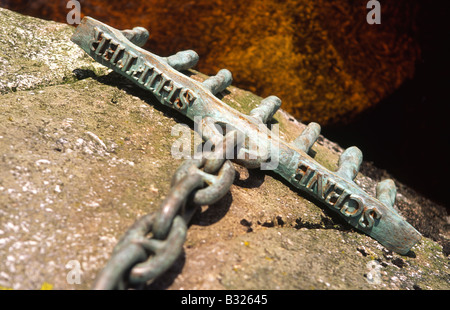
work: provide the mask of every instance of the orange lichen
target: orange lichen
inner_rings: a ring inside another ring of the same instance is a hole
[[[151,37],[145,48],[158,54],[165,56],[183,49],[195,49],[200,56],[200,61],[196,69],[207,74],[215,74],[220,68],[228,68],[233,74],[234,84],[262,96],[276,95],[282,99],[284,109],[303,121],[317,121],[323,125],[347,122],[363,111],[372,106],[399,87],[405,79],[412,77],[415,63],[419,56],[419,49],[414,39],[415,8],[411,1],[404,0],[382,4],[382,25],[369,25],[366,21],[367,10],[365,1],[287,0],[258,0],[238,1],[204,0],[191,1],[183,0],[110,1],[104,0],[81,1],[82,16],[88,15],[119,29],[142,26],[150,30]],[[67,1],[38,1],[15,0],[6,6],[23,13],[64,22],[69,11],[66,7]]]

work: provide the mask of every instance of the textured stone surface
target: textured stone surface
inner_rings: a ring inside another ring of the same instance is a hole
[[[178,136],[171,136],[171,127],[177,123],[192,125],[188,120],[159,105],[149,94],[84,57],[69,40],[73,28],[59,24],[25,17],[0,8],[0,51],[11,67],[2,67],[5,73],[0,76],[0,86],[15,82],[17,86],[3,88],[0,103],[0,287],[17,289],[38,289],[43,286],[58,289],[88,289],[108,259],[115,244],[136,218],[156,210],[169,189],[171,176],[181,162],[172,158],[170,148]],[[183,253],[169,272],[147,287],[162,289],[444,289],[450,289],[448,261],[442,247],[448,240],[448,221],[442,207],[432,204],[399,184],[396,208],[425,236],[406,257],[387,251],[374,240],[343,223],[327,209],[299,193],[274,174],[248,170],[236,165],[237,175],[230,192],[216,204],[205,208],[192,219]],[[335,169],[342,148],[321,136],[310,155],[329,169]],[[240,111],[250,111],[262,99],[249,92],[231,86],[223,94],[223,100]],[[44,67],[37,67],[26,61],[27,47],[18,39],[23,31],[29,31],[42,54],[50,49],[53,56]],[[282,110],[274,115],[286,140],[292,141],[305,126]],[[356,182],[373,195],[376,181],[389,175],[365,164]],[[80,261],[82,273],[81,284],[68,284],[66,264],[72,260]],[[372,266],[376,266],[380,276],[379,283],[369,282]],[[19,72],[27,72],[31,82],[21,88]],[[193,71],[193,78],[204,79],[204,75]],[[18,65],[24,67],[15,71],[5,70]],[[10,50],[9,37],[17,41]],[[43,32],[51,27],[59,31]],[[65,46],[72,54],[57,46]]]
[[[70,37],[72,29],[63,24],[23,16],[4,9],[0,8],[0,30],[1,34],[0,41],[1,48],[0,55],[0,93],[28,89],[73,81],[75,78],[74,69],[89,69],[100,74],[106,72],[105,68],[93,62],[72,42],[61,39]]]

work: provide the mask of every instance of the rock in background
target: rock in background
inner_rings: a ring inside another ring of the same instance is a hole
[[[171,135],[171,128],[178,123],[185,123],[192,127],[188,120],[163,107],[149,94],[95,63],[69,40],[74,29],[69,26],[25,16],[0,8],[0,82],[2,94],[0,100],[0,284],[2,288],[25,289],[53,288],[58,289],[89,289],[98,273],[105,264],[119,238],[138,217],[157,210],[169,188],[172,175],[181,162],[172,158],[170,151],[173,142],[180,137]],[[387,251],[374,240],[343,223],[327,209],[306,198],[274,174],[244,169],[236,165],[237,177],[229,193],[219,202],[202,210],[192,221],[183,253],[169,272],[151,284],[147,288],[182,289],[449,289],[448,255],[449,221],[444,208],[431,202],[399,183],[396,207],[403,216],[425,236],[406,257]],[[343,150],[336,144],[321,136],[313,148],[314,158],[328,169],[336,169],[339,155]],[[231,86],[223,94],[223,101],[243,112],[248,112],[260,102],[261,98],[247,91]],[[280,110],[275,116],[285,140],[291,141],[303,130],[304,124],[298,122],[287,112]],[[365,162],[356,182],[373,196],[376,182],[388,175]],[[79,261],[82,273],[80,284],[70,283],[68,275],[72,268],[71,261]],[[204,79],[204,74],[193,71],[193,78]],[[380,281],[373,281],[373,270],[379,272]]]
[[[81,14],[93,17],[119,29],[130,29],[138,25],[150,29],[151,35],[145,47],[159,55],[170,55],[185,49],[193,49],[201,56],[197,69],[206,74],[212,75],[225,66],[233,72],[235,84],[242,88],[264,97],[275,94],[283,100],[285,110],[305,122],[315,121],[325,125],[346,123],[390,94],[414,74],[415,64],[421,55],[416,36],[419,4],[406,0],[399,0],[381,5],[382,22],[378,25],[369,25],[365,19],[369,11],[366,7],[367,2],[348,0],[337,1],[319,0],[253,0],[239,1],[205,0],[190,1],[180,0],[156,0],[116,1],[112,4],[107,0],[80,0]],[[7,7],[26,14],[66,23],[67,1],[21,0],[1,0]]]

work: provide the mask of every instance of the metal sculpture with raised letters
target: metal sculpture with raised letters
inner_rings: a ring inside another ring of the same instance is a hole
[[[217,126],[223,127],[228,126],[241,135],[261,142],[257,151],[250,150],[245,142],[239,144],[235,162],[250,168],[258,168],[276,158],[278,163],[272,169],[298,189],[311,195],[341,216],[344,221],[377,240],[388,249],[404,255],[420,240],[421,236],[393,207],[397,190],[391,179],[379,183],[376,189],[376,199],[360,189],[354,181],[362,161],[362,153],[357,147],[351,147],[345,150],[339,159],[337,171],[330,171],[315,161],[308,152],[320,134],[320,125],[311,122],[297,139],[289,143],[272,133],[268,126],[260,126],[268,123],[281,105],[281,100],[273,95],[263,99],[260,105],[245,115],[230,107],[215,96],[231,84],[232,80],[231,73],[225,69],[219,71],[217,75],[209,78],[203,82],[197,81],[180,72],[195,67],[199,56],[193,51],[183,51],[169,57],[160,57],[141,48],[149,37],[146,29],[139,27],[129,30],[120,31],[89,17],[84,17],[71,39],[96,61],[112,69],[148,91],[163,104],[185,115],[192,120],[197,121],[203,126],[202,137],[204,141],[211,140],[214,146],[223,143],[224,135],[217,130]]]

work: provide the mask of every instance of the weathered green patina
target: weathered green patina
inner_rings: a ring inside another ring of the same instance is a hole
[[[377,240],[388,249],[404,255],[421,239],[420,233],[398,214],[393,207],[396,193],[395,185],[389,180],[381,182],[377,187],[376,198],[370,196],[354,182],[362,159],[362,152],[356,147],[348,148],[340,157],[338,170],[334,172],[328,170],[307,154],[320,133],[320,127],[313,123],[296,139],[291,143],[286,142],[266,126],[282,103],[277,97],[271,96],[263,100],[260,106],[251,111],[249,115],[244,115],[221,101],[215,95],[231,84],[231,72],[222,70],[215,76],[201,83],[179,72],[192,67],[197,63],[198,57],[194,51],[185,51],[166,58],[157,56],[139,47],[143,45],[148,35],[144,28],[136,28],[132,31],[120,31],[89,17],[85,17],[71,39],[97,61],[131,80],[137,85],[147,90],[163,104],[183,114],[201,126],[202,138],[206,141],[210,140],[216,145],[223,137],[217,127],[223,128],[228,127],[236,130],[250,140],[259,142],[257,150],[249,149],[251,143],[244,143],[238,151],[234,161],[250,168],[272,169],[294,186],[336,212],[349,224]]]

